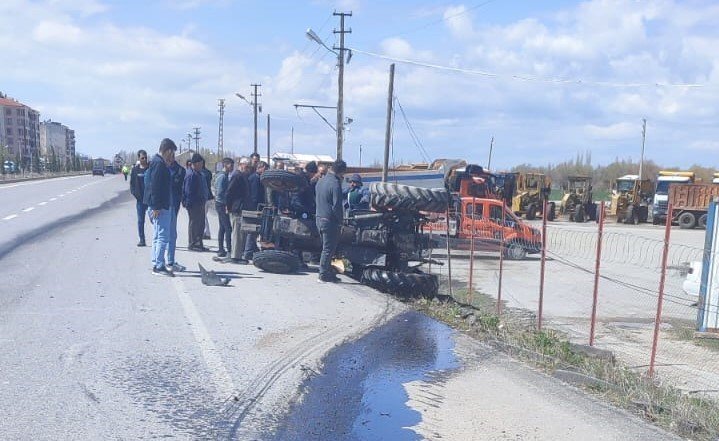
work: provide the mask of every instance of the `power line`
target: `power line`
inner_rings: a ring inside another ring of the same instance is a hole
[[[503,74],[481,70],[460,68],[429,63],[419,61],[400,58],[371,52],[355,48],[349,48],[351,51],[362,54],[391,61],[423,67],[491,78],[508,79],[529,82],[537,82],[557,84],[578,85],[591,85],[609,87],[634,88],[641,87],[653,87],[700,88],[706,85],[690,83],[685,84],[677,83],[663,83],[659,82],[651,83],[628,83],[586,80],[578,79],[555,78],[543,77],[521,74]]]
[[[395,101],[397,102],[400,112],[404,120],[409,132],[410,136],[413,141],[415,145],[419,150],[423,158],[427,162],[431,162],[428,152],[427,152],[414,129],[409,121],[399,100],[396,96]]]

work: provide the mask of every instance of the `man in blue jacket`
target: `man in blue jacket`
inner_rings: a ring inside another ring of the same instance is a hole
[[[157,275],[174,276],[174,273],[166,268],[165,252],[167,252],[170,235],[171,213],[170,208],[171,188],[170,172],[167,165],[174,161],[174,155],[177,148],[172,140],[166,138],[160,143],[159,153],[154,156],[145,174],[144,181],[144,204],[148,206],[148,214],[154,228],[153,238],[152,261],[153,267],[152,272]]]
[[[243,209],[245,210],[254,211],[259,210],[261,205],[265,203],[265,189],[260,180],[262,174],[267,169],[268,165],[264,161],[260,161],[255,172],[248,175],[248,182],[249,196],[247,204]],[[251,233],[247,232],[245,239],[242,260],[249,261],[251,260],[254,253],[257,249],[256,245],[258,233]]]
[[[192,251],[208,251],[203,242],[203,238],[205,226],[205,205],[209,196],[209,190],[202,172],[202,165],[204,161],[200,154],[194,153],[191,159],[191,167],[187,172],[185,179],[183,190],[183,206],[188,210],[189,224],[189,230],[188,249]]]
[[[343,208],[343,195],[341,183],[346,169],[346,163],[342,160],[336,160],[327,174],[319,180],[316,186],[316,223],[322,239],[322,250],[319,269],[319,282],[337,282],[341,280],[330,270],[331,260],[336,250],[344,217]]]
[[[177,237],[177,221],[182,199],[184,181],[186,174],[186,169],[174,160],[169,167],[171,178],[171,199],[170,208],[171,212],[170,237],[167,255],[167,265],[169,269],[175,272],[180,272],[185,270],[186,268],[175,260],[175,256]]]

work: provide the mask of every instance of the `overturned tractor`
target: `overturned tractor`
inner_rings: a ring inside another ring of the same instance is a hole
[[[421,233],[421,227],[429,221],[423,213],[446,212],[449,202],[449,193],[444,189],[428,189],[383,183],[374,183],[370,186],[372,210],[353,211],[346,214],[341,230],[340,240],[336,254],[339,270],[376,289],[403,297],[434,296],[438,290],[438,280],[436,276],[422,272],[419,267],[429,260],[430,243],[428,237]],[[263,270],[275,273],[291,273],[299,270],[303,265],[303,255],[321,252],[322,244],[313,216],[299,215],[268,203],[261,212],[243,212],[243,225],[260,233],[261,250],[253,255],[253,264]],[[290,172],[275,171],[262,176],[262,184],[273,191],[301,191],[306,182]]]

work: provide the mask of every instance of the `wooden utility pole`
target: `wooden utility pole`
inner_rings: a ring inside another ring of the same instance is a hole
[[[345,66],[344,55],[345,51],[347,50],[344,45],[344,37],[346,33],[351,33],[351,30],[345,30],[345,17],[352,16],[352,12],[346,13],[342,13],[334,12],[333,15],[340,17],[340,29],[332,31],[340,36],[339,47],[335,46],[334,49],[337,50],[339,74],[338,75],[338,94],[337,117],[336,129],[337,131],[337,151],[336,155],[338,160],[342,159],[344,123],[343,110],[343,93],[344,71],[344,64]]]
[[[270,161],[270,114],[267,114],[267,163],[269,167]]]
[[[393,62],[390,66],[389,83],[388,90],[387,109],[386,122],[385,143],[384,158],[382,174],[382,182],[386,182],[388,177],[388,168],[391,137],[392,116],[393,96],[393,87],[394,79],[395,65]]]

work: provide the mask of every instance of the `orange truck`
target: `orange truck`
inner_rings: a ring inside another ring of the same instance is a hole
[[[696,227],[705,228],[706,226],[708,209],[709,204],[714,198],[719,197],[719,185],[715,184],[673,184],[669,189],[668,203],[672,205],[672,222],[678,224],[681,229],[691,229]]]

